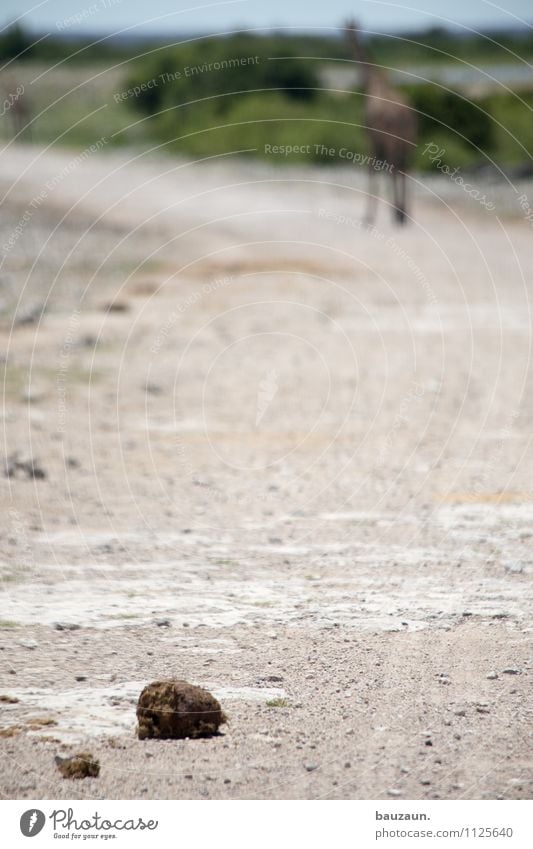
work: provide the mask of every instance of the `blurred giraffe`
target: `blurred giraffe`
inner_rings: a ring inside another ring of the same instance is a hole
[[[3,83],[4,99],[2,104],[0,104],[1,109],[0,114],[11,124],[12,132],[16,137],[23,134],[30,138],[31,136],[31,129],[30,125],[31,117],[31,111],[27,95],[25,93],[25,88],[23,84],[16,81],[13,76],[9,76]]]
[[[417,130],[415,113],[407,98],[391,84],[382,70],[369,63],[366,53],[361,41],[359,27],[355,21],[349,20],[344,27],[354,56],[360,67],[362,78],[362,87],[365,94],[364,111],[364,121],[373,157],[382,163],[391,175],[392,185],[394,218],[400,224],[405,223],[407,216],[406,173],[416,146]],[[371,164],[369,168],[368,198],[365,219],[369,224],[374,220],[377,200],[375,189],[376,166]]]

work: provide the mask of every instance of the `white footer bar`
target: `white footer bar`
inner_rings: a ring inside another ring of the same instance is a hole
[[[533,845],[533,804],[526,801],[221,801],[4,801],[0,802],[1,842],[6,847],[32,846],[36,848],[69,844],[121,847],[194,847],[198,849],[321,849],[332,847],[362,849],[369,847],[408,847],[414,849],[429,847],[500,847],[504,849],[531,849]]]

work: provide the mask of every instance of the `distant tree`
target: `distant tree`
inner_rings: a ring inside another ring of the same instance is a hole
[[[21,59],[30,58],[32,40],[18,23],[13,23],[0,38],[0,60],[4,61],[20,57]]]

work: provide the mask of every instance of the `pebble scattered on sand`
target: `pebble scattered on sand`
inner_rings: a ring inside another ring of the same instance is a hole
[[[20,640],[18,644],[22,647],[32,650],[36,649],[38,647],[38,643],[36,640],[32,639],[23,639],[25,640]]]
[[[522,561],[518,560],[509,560],[504,562],[504,567],[507,572],[512,573],[518,574],[524,572],[524,565]]]

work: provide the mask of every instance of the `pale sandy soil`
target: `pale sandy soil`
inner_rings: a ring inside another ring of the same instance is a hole
[[[362,229],[363,185],[358,169],[297,171],[223,160],[199,164],[107,151],[73,164],[73,154],[12,146],[0,156],[0,300],[4,365],[3,458],[35,459],[46,478],[0,477],[3,522],[0,645],[2,712],[2,794],[10,798],[531,798],[529,703],[531,638],[532,507],[531,226],[517,214],[510,188],[490,214],[445,182],[419,185],[410,227],[394,230],[383,204],[375,231]],[[208,687],[218,695],[231,720],[220,737],[200,741],[140,742],[135,738],[135,700],[145,682],[173,674]],[[56,770],[53,756],[81,748],[100,758],[100,778],[65,782]],[[76,623],[78,630],[57,630],[57,623]]]

